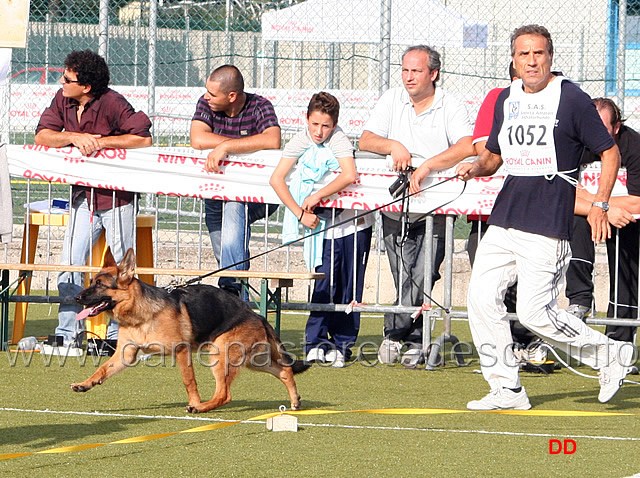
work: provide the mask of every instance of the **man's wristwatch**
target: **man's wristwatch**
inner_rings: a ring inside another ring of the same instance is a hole
[[[609,203],[607,202],[593,202],[592,205],[593,206],[601,208],[604,212],[607,212],[609,209]]]

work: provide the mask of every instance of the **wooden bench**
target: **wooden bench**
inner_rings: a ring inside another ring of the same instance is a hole
[[[35,263],[35,257],[39,236],[40,226],[55,227],[66,227],[69,220],[69,214],[51,214],[32,212],[25,217],[20,262],[31,264]],[[153,253],[153,229],[155,225],[155,215],[136,215],[136,232],[137,264],[144,266],[153,266],[154,262]],[[16,305],[12,338],[12,342],[16,343],[23,337],[29,302],[21,302]],[[98,267],[102,265],[107,246],[106,241],[104,229],[93,247],[86,265]],[[29,296],[31,284],[31,275],[20,282],[16,295]],[[107,323],[106,316],[102,314],[94,322],[101,325],[92,331],[102,336],[106,333]],[[139,279],[149,284],[154,284],[154,277],[150,275],[140,275]],[[88,285],[87,279],[84,285]]]
[[[315,280],[325,278],[323,273],[301,272],[246,271],[229,270],[214,273],[209,277],[234,277],[240,280],[246,288],[250,291],[249,279],[260,279],[259,299],[257,305],[260,314],[266,318],[270,312],[275,315],[274,329],[279,333],[280,327],[282,296],[282,289],[293,286],[293,280]],[[8,343],[9,302],[37,302],[36,297],[32,296],[10,296],[10,271],[19,271],[20,274],[38,271],[43,272],[58,272],[62,271],[92,273],[98,272],[102,268],[95,266],[66,266],[51,264],[33,264],[23,263],[19,264],[5,263],[0,263],[0,342],[1,350],[6,350]],[[166,275],[180,277],[197,277],[209,272],[201,269],[177,269],[142,267],[137,267],[136,272],[139,276],[150,275]],[[47,303],[59,303],[66,298],[49,296],[45,298]],[[95,318],[86,318],[87,322]],[[12,341],[16,342],[15,333]],[[87,329],[92,324],[88,322]]]

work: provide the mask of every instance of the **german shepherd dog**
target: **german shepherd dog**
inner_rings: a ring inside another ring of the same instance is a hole
[[[305,371],[311,364],[296,360],[286,352],[278,336],[266,319],[253,312],[247,304],[233,294],[210,285],[191,285],[169,291],[146,284],[134,277],[136,259],[133,249],[129,249],[119,266],[108,249],[103,268],[93,279],[89,287],[75,297],[76,301],[86,307],[78,316],[78,320],[109,310],[119,325],[119,335],[114,355],[84,382],[71,384],[72,391],[84,392],[102,383],[114,374],[135,363],[139,351],[174,356],[182,374],[188,397],[187,411],[194,413],[206,412],[229,403],[231,399],[230,385],[242,366],[255,370],[271,373],[283,382],[289,393],[291,409],[300,409],[301,404],[293,374]],[[216,381],[215,393],[211,400],[202,403],[198,390],[192,363],[192,348],[206,349],[212,358],[210,365]]]

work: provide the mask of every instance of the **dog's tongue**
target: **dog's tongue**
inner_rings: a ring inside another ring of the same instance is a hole
[[[92,307],[88,307],[79,312],[76,317],[76,320],[82,320],[92,315],[95,315],[95,311],[99,308],[101,304]]]
[[[76,315],[76,320],[82,320],[89,316],[90,316],[91,310],[94,308],[85,308]]]

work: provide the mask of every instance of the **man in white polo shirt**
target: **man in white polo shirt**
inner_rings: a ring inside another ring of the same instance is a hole
[[[390,155],[393,161],[393,169],[404,172],[410,167],[418,167],[412,176],[420,181],[432,170],[445,169],[453,166],[463,159],[474,154],[472,143],[472,127],[466,108],[460,100],[437,87],[441,67],[440,54],[429,46],[419,45],[410,47],[404,52],[402,60],[402,78],[404,87],[391,88],[382,95],[365,126],[359,142],[360,150]],[[384,240],[396,288],[396,304],[419,307],[425,302],[424,279],[425,214],[410,214],[405,218],[401,213],[385,212],[383,216]],[[414,320],[409,313],[400,314],[386,313],[385,317],[384,338],[377,357],[383,363],[394,363],[404,342],[409,347],[401,360],[405,365],[414,366],[422,359],[422,319]],[[432,284],[440,277],[438,270],[444,256],[444,216],[436,216],[434,223]]]

